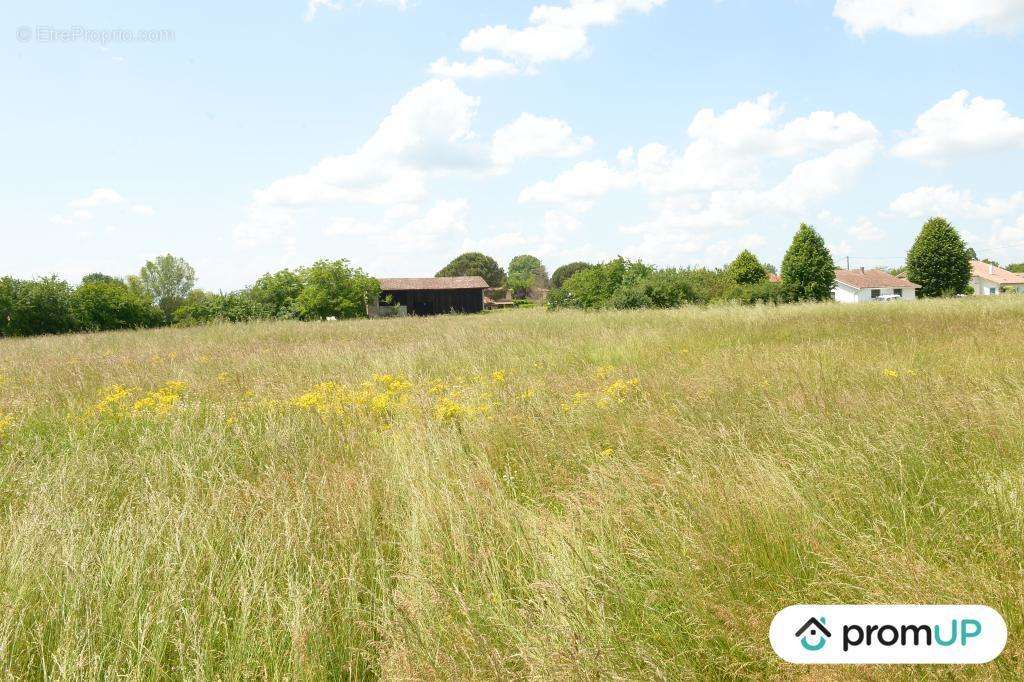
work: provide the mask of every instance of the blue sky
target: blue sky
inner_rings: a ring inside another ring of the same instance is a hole
[[[528,2],[281,0],[273,3],[37,2],[6,2],[0,12],[7,39],[0,39],[4,104],[0,109],[0,273],[25,277],[56,273],[74,281],[92,270],[125,275],[156,254],[170,252],[192,261],[202,288],[227,290],[244,286],[266,271],[306,264],[320,258],[347,258],[376,275],[430,275],[463,250],[483,250],[504,263],[517,253],[535,253],[552,269],[565,262],[627,255],[662,265],[723,265],[745,246],[777,265],[801,220],[822,231],[838,260],[866,266],[898,264],[925,219],[937,213],[949,217],[979,253],[1004,263],[1024,260],[1024,51],[1021,40],[1024,0],[591,0]]]

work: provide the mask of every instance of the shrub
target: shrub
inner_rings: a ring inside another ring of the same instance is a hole
[[[493,258],[478,252],[467,252],[458,256],[436,274],[437,277],[476,276],[481,276],[491,288],[504,285],[506,278],[505,273]]]
[[[294,309],[298,318],[306,320],[334,317],[340,319],[366,316],[366,302],[378,300],[380,292],[379,282],[360,269],[351,266],[346,259],[332,261],[322,260],[299,272],[303,287],[294,303]]]
[[[944,219],[936,217],[926,222],[908,254],[907,263],[907,275],[909,279],[920,286],[918,294],[925,297],[932,297],[962,293],[968,289],[971,273],[969,258],[966,248],[956,229]]]
[[[121,280],[100,275],[92,275],[82,279],[83,283],[71,295],[72,314],[76,328],[85,331],[95,331],[150,327],[158,325],[163,318],[162,312],[148,301],[134,292]]]
[[[783,260],[782,267],[782,280],[788,295],[794,300],[809,300],[818,301],[830,299],[835,285],[835,269],[832,257],[819,233],[810,226],[801,224]]]
[[[261,309],[260,316],[270,318],[287,318],[295,316],[295,302],[302,291],[302,280],[298,273],[285,269],[272,274],[268,273],[259,278],[249,291],[252,302]]]
[[[166,254],[146,263],[140,271],[138,278],[129,283],[146,294],[163,312],[165,321],[170,322],[175,310],[185,299],[194,287],[195,281],[195,270],[183,259]]]
[[[614,292],[607,303],[608,307],[619,309],[638,309],[655,307],[651,299],[648,295],[643,285],[639,283],[620,287]]]
[[[75,327],[72,312],[72,290],[66,282],[54,276],[36,280],[18,282],[13,290],[15,294],[9,315],[8,329],[11,336],[27,336],[41,334],[57,334],[73,331]]]
[[[782,284],[764,280],[755,284],[738,284],[728,291],[725,296],[726,300],[736,301],[748,305],[761,303],[766,304],[777,304],[786,302],[789,298]]]

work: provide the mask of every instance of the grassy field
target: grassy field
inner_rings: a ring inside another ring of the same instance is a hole
[[[7,676],[451,678],[787,678],[1024,676],[1024,361],[1024,297],[880,305],[583,313],[534,310],[463,317],[332,323],[276,323],[0,341],[0,670]],[[783,664],[770,650],[766,634],[775,611],[792,603],[984,603],[1003,613],[1011,638],[998,662],[977,668],[807,669]]]

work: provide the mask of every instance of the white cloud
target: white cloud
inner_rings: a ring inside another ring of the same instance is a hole
[[[862,218],[849,229],[849,234],[856,239],[862,241],[876,241],[884,238],[885,232],[872,223],[870,220]]]
[[[492,156],[497,165],[509,165],[520,159],[535,158],[569,158],[581,155],[593,147],[594,141],[590,136],[574,137],[572,127],[560,119],[539,117],[529,113],[523,113],[513,122],[499,129],[494,135],[492,143]]]
[[[622,189],[632,184],[629,176],[610,166],[604,161],[579,162],[572,168],[560,174],[553,181],[542,181],[523,189],[519,197],[520,203],[532,202],[562,204],[569,209],[582,212],[589,209],[597,199],[614,189]]]
[[[511,28],[506,25],[487,26],[475,29],[465,36],[459,45],[463,51],[472,53],[495,52],[508,59],[531,66],[545,62],[566,60],[583,54],[588,48],[587,30],[591,27],[613,25],[627,10],[646,13],[663,4],[666,0],[572,0],[568,5],[558,6],[540,5],[533,8],[530,18],[530,26],[521,29]]]
[[[1010,147],[1024,148],[1024,118],[1014,117],[1006,109],[1006,104],[1002,100],[977,97],[969,100],[969,91],[962,90],[953,94],[950,98],[941,101],[919,116],[909,137],[896,145],[893,150],[893,154],[900,157],[932,161],[940,161],[959,155],[1003,149]]]
[[[83,198],[72,201],[69,205],[74,208],[89,208],[107,205],[122,204],[125,200],[121,194],[110,188],[98,188],[89,195]]]
[[[254,203],[270,206],[302,206],[320,203],[343,202],[383,205],[418,202],[427,195],[425,184],[428,174],[460,168],[474,168],[486,163],[486,153],[476,142],[472,127],[480,100],[465,94],[450,80],[431,80],[406,93],[381,122],[373,136],[352,154],[324,158],[305,173],[283,178],[254,193]]]
[[[471,62],[456,61],[452,62],[445,58],[441,58],[432,63],[429,68],[429,72],[434,76],[442,78],[459,79],[479,79],[497,76],[505,76],[518,74],[521,70],[515,64],[499,59],[480,57]]]
[[[307,9],[303,19],[308,22],[313,20],[318,10],[322,8],[334,11],[340,11],[346,7],[347,3],[342,0],[308,0]],[[405,10],[408,6],[408,0],[375,0],[379,3],[393,5],[401,10]]]
[[[1024,3],[1020,0],[837,0],[833,14],[846,22],[848,28],[861,37],[874,30],[885,29],[911,36],[939,35],[972,26],[991,33],[1010,32],[1017,28],[1024,17]]]
[[[571,213],[554,210],[550,210],[545,212],[543,219],[543,224],[544,228],[548,233],[559,234],[563,234],[567,232],[574,232],[580,229],[582,222],[579,217]]]
[[[135,204],[130,208],[130,212],[136,215],[147,217],[151,216],[155,214],[155,209],[149,205],[139,204]]]
[[[890,210],[912,218],[924,218],[940,215],[952,218],[961,218],[991,220],[1008,214],[1024,207],[1024,192],[1018,192],[1005,198],[991,197],[979,201],[975,200],[971,191],[955,189],[951,184],[940,186],[924,186],[903,194],[891,202]]]

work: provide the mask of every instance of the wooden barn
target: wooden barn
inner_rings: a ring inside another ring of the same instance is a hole
[[[484,308],[484,290],[488,288],[487,282],[480,276],[409,278],[385,278],[379,279],[381,287],[381,304],[390,302],[405,307],[410,315],[433,315],[451,313],[472,313],[481,312]]]

